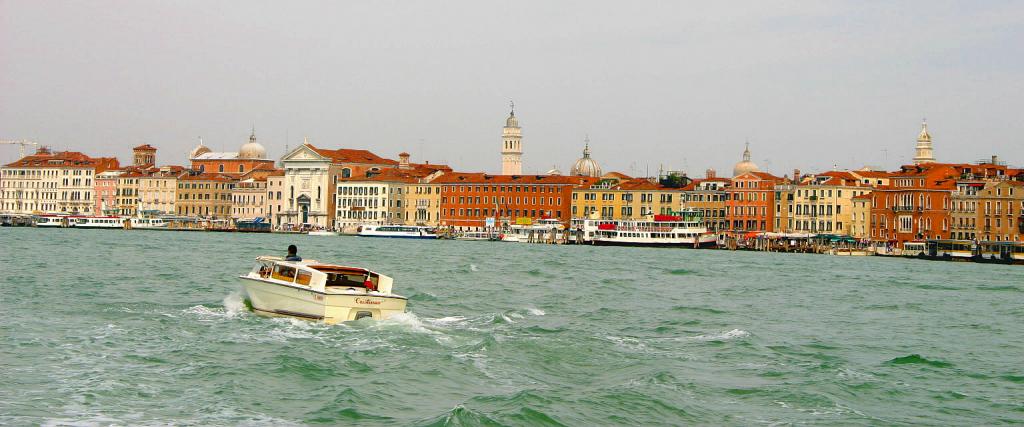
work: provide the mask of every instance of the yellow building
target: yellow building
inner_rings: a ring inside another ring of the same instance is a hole
[[[148,175],[135,168],[129,167],[123,173],[117,177],[116,192],[116,199],[118,215],[125,216],[135,216],[141,204],[141,200],[139,192],[140,184],[140,180]]]
[[[97,174],[119,167],[116,158],[92,158],[78,152],[52,152],[45,148],[40,148],[35,154],[27,156],[0,168],[0,212],[28,214],[50,212],[56,213],[99,214],[95,210],[99,203],[94,200],[95,186],[94,179]]]
[[[728,194],[726,190],[732,180],[724,178],[719,178],[711,177],[695,181],[683,188],[680,200],[680,209],[693,209],[701,212],[703,225],[710,231],[715,232],[728,229],[728,222],[726,218],[726,202]]]
[[[198,218],[227,220],[231,218],[231,192],[236,182],[232,177],[220,174],[208,174],[204,173],[195,175],[185,175],[178,180],[177,199],[176,207],[178,215]]]
[[[979,240],[994,241],[1021,241],[1021,236],[1024,232],[1024,181],[989,181],[983,189],[977,191],[977,222],[976,233]]]
[[[635,178],[623,180],[603,179],[592,186],[575,188],[572,192],[571,215],[575,218],[580,218],[595,215],[602,219],[641,219],[647,216],[658,214],[670,214],[678,210],[681,197],[683,193],[681,189],[664,187],[641,178]]]
[[[231,190],[231,216],[233,220],[261,218],[266,217],[267,199],[267,177],[251,177],[238,181]]]
[[[163,166],[157,171],[147,176],[139,177],[138,182],[138,195],[140,200],[139,209],[140,213],[160,215],[165,214],[173,215],[176,211],[175,206],[177,199],[177,179],[187,173],[182,166]]]
[[[435,227],[439,225],[441,198],[441,186],[429,182],[434,178],[422,182],[412,183],[406,185],[404,208],[405,225],[419,225]]]
[[[870,192],[856,196],[852,198],[852,213],[850,221],[850,235],[855,238],[860,239],[867,239],[870,237],[871,223],[871,216],[872,200]]]
[[[849,172],[828,172],[823,174],[803,177],[799,184],[784,184],[776,186],[775,217],[775,231],[786,233],[819,233],[845,235],[852,235],[851,223],[853,211],[853,198],[871,192],[871,187],[864,185],[857,176]]]

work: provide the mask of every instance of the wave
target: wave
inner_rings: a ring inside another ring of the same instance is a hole
[[[934,360],[928,359],[918,354],[912,354],[907,356],[899,357],[888,360],[885,364],[893,365],[916,364],[922,364],[941,368],[952,367],[952,363],[939,360]]]
[[[722,341],[745,338],[751,335],[749,332],[738,329],[732,329],[732,330],[720,333],[694,336],[692,339],[702,341]]]

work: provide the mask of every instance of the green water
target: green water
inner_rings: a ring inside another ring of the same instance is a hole
[[[565,247],[502,243],[141,231],[0,229],[3,277],[0,292],[0,424],[368,425],[743,425],[789,423],[877,425],[900,424],[963,425],[1024,423],[1024,267],[906,260],[673,249]],[[296,243],[304,257],[370,267],[395,277],[396,292],[410,297],[408,316],[384,322],[368,320],[336,326],[258,317],[245,310],[236,276],[250,268],[253,256],[282,253],[288,243]]]

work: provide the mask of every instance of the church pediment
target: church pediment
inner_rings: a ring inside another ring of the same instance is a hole
[[[330,160],[313,150],[307,145],[303,144],[285,155],[282,161],[294,161],[311,160],[328,161]]]

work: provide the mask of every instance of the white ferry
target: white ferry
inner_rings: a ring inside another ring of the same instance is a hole
[[[57,228],[64,227],[75,227],[75,221],[66,215],[38,215],[35,220],[35,227],[42,227]]]
[[[119,229],[124,228],[124,218],[113,216],[80,216],[78,217],[74,217],[75,224],[75,228],[100,229]]]
[[[435,229],[430,227],[422,226],[388,225],[362,225],[358,228],[357,235],[364,237],[408,238],[417,239],[437,239],[438,235]]]
[[[314,260],[286,261],[280,257],[262,256],[257,258],[257,264],[250,272],[240,277],[252,308],[258,315],[279,317],[292,317],[332,324],[345,321],[367,318],[381,320],[406,311],[407,298],[392,293],[393,278],[362,268],[320,263]]]
[[[133,229],[148,230],[164,230],[168,229],[168,224],[163,218],[131,218],[127,228]]]
[[[707,231],[706,227],[702,225],[700,212],[695,210],[685,210],[676,215],[654,215],[652,220],[622,220],[604,221],[596,226],[597,230],[593,234],[592,244],[599,246],[633,246],[707,248],[717,246],[717,237]]]
[[[504,232],[499,235],[499,240],[507,242],[534,243],[540,243],[557,240],[564,229],[562,222],[556,219],[544,218],[528,225],[524,224],[518,224],[509,226]]]
[[[454,237],[455,240],[472,241],[491,241],[498,240],[498,234],[493,232],[481,231],[466,231],[459,234]]]

